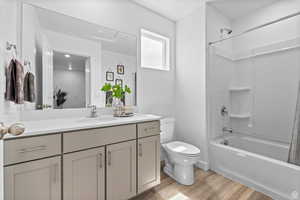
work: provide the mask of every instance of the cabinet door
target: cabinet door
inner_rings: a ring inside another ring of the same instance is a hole
[[[136,195],[136,141],[131,141],[107,146],[107,156],[106,154],[107,162],[107,200],[123,200],[128,199]]]
[[[98,148],[96,149],[88,150],[80,152],[73,153],[65,155],[63,160],[64,162],[64,200],[105,200],[105,159],[104,161],[105,152],[104,148]]]
[[[5,200],[61,200],[61,160],[60,156],[54,158],[44,159],[42,160],[25,163],[7,167],[4,168],[5,173],[4,182],[5,180],[4,190]]]
[[[138,140],[138,193],[140,193],[157,185],[160,184],[160,136],[155,136],[151,137],[145,138]]]

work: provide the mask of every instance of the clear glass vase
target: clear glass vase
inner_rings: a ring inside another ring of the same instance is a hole
[[[124,115],[125,111],[124,109],[124,105],[121,99],[118,98],[114,98],[113,101],[113,108],[114,116],[116,117],[120,117]]]

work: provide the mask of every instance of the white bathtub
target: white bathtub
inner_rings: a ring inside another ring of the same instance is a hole
[[[215,171],[229,178],[239,182],[265,194],[270,196],[276,200],[300,200],[300,167],[287,163],[286,161],[288,157],[289,146],[286,144],[277,143],[249,137],[237,135],[233,134],[210,142],[210,158],[211,168]],[[228,142],[228,145],[223,144]]]

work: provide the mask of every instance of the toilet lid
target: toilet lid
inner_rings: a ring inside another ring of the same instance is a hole
[[[196,147],[190,144],[184,143],[185,142],[174,141],[176,142],[171,142],[167,144],[166,145],[167,148],[172,151],[180,154],[191,155],[191,156],[195,155],[199,155],[201,150]]]

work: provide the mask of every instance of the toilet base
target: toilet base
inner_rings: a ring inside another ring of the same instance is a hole
[[[169,164],[168,163],[163,169],[166,174],[175,180],[179,183],[183,185],[193,185],[194,183],[194,166],[192,165],[185,166],[183,165],[176,165],[176,163],[173,167]]]

